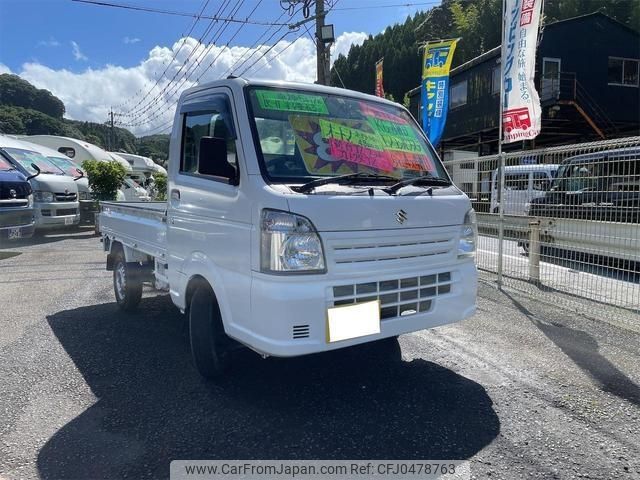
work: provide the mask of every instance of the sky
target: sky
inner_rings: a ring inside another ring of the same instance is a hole
[[[65,103],[67,119],[105,122],[111,107],[118,115],[115,119],[137,135],[165,132],[172,119],[174,105],[181,91],[198,83],[214,80],[232,73],[249,77],[308,82],[316,80],[315,47],[309,33],[303,28],[292,32],[285,26],[260,25],[220,22],[184,15],[171,15],[94,5],[68,0],[0,0],[0,73],[16,73],[39,88],[48,89]],[[353,44],[361,44],[368,35],[380,33],[389,25],[401,22],[411,13],[434,6],[439,0],[330,0],[335,4],[326,21],[334,25],[336,41],[332,49],[333,58],[346,53]],[[282,9],[278,0],[103,0],[110,3],[190,14],[250,19],[257,22],[290,24],[304,18],[299,10],[292,18]],[[309,31],[313,32],[314,22],[308,22]]]

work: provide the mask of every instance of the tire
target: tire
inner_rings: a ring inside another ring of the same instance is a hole
[[[142,281],[133,273],[131,268],[126,262],[121,252],[115,259],[113,273],[113,281],[115,297],[119,308],[124,311],[129,312],[135,310],[140,302],[142,294]]]
[[[189,333],[193,363],[200,374],[207,379],[213,379],[221,377],[229,369],[231,362],[230,348],[232,341],[225,333],[219,308],[214,293],[209,285],[203,282],[196,289],[191,299],[189,309]]]

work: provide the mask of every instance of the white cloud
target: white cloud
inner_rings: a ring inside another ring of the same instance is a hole
[[[54,37],[50,37],[49,40],[43,40],[38,42],[38,46],[51,47],[58,47],[60,46],[60,42],[55,39]]]
[[[12,72],[10,68],[9,67],[2,63],[0,63],[0,74],[11,74]]]
[[[133,44],[137,43],[141,41],[141,39],[136,37],[131,37],[125,36],[123,39],[123,43],[128,44]]]
[[[316,75],[315,45],[308,37],[301,37],[292,46],[291,41],[282,40],[267,54],[268,46],[264,45],[251,49],[240,46],[226,48],[216,45],[204,45],[192,38],[180,39],[170,47],[155,46],[138,66],[127,68],[110,65],[98,69],[88,68],[79,74],[65,69],[56,70],[36,62],[25,63],[19,75],[38,87],[48,89],[65,103],[67,116],[72,119],[99,122],[105,122],[111,105],[118,112],[127,113],[151,88],[151,93],[137,110],[146,109],[145,114],[138,114],[135,123],[142,124],[126,127],[136,134],[141,135],[172,121],[175,103],[181,91],[198,83],[208,82],[233,73],[247,77],[313,83]],[[361,43],[368,35],[357,32],[349,32],[338,36],[333,52],[333,57],[338,52],[347,53],[352,43]],[[130,121],[130,117],[121,117],[123,122]],[[187,66],[180,70],[188,57]]]
[[[363,32],[345,32],[337,38],[335,43],[332,49],[332,60],[337,59],[340,54],[347,55],[352,45],[360,45],[367,39],[369,35]]]
[[[88,59],[81,51],[79,46],[75,41],[71,41],[72,49],[72,53],[76,61],[87,61]]]

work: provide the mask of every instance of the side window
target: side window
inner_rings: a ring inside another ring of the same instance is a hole
[[[237,174],[237,154],[231,114],[228,102],[219,100],[215,102],[216,107],[204,111],[186,112],[183,117],[182,148],[180,171],[184,173],[227,178],[234,178]],[[203,137],[210,137],[222,140],[226,143],[226,159],[223,154],[217,155],[207,152],[201,159],[200,150]],[[202,174],[203,171],[216,173]]]
[[[505,174],[505,188],[509,190],[528,190],[529,175],[530,174],[526,173],[521,174]]]
[[[60,147],[59,149],[58,147],[58,152],[62,153],[69,157],[70,158],[74,158],[75,156],[75,149],[74,149],[70,147]]]

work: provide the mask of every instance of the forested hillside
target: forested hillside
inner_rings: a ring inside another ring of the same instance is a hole
[[[65,107],[62,101],[46,90],[38,89],[28,82],[16,75],[2,74],[0,78],[0,133],[22,135],[35,135],[39,134],[65,136],[87,141],[107,149],[110,128],[105,124],[64,119]],[[169,142],[169,135],[154,135],[137,139],[129,130],[115,127],[113,132],[114,140],[112,150],[129,152],[149,156],[162,162],[168,158]]]
[[[500,44],[501,0],[477,0],[471,1],[443,0],[441,5],[407,18],[405,22],[388,27],[383,33],[370,37],[361,45],[352,47],[347,56],[340,55],[336,60],[331,72],[331,84],[368,93],[374,93],[375,83],[375,62],[384,57],[384,82],[385,92],[401,103],[405,94],[420,83],[421,54],[419,48],[425,41],[461,37],[453,61],[453,67],[463,63]],[[544,24],[593,12],[598,10],[635,29],[640,31],[640,0],[547,0],[544,4]]]

